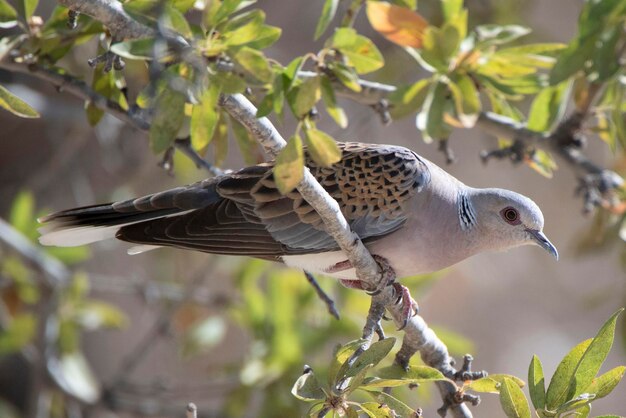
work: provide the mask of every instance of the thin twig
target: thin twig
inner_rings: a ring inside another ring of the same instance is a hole
[[[307,281],[311,284],[320,300],[321,300],[326,304],[328,312],[334,317],[338,320],[340,319],[339,313],[332,298],[329,297],[321,287],[313,275],[307,271],[303,271]]]

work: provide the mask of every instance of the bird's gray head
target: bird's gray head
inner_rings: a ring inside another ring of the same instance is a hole
[[[558,252],[556,248],[543,233],[544,220],[542,212],[532,200],[522,195],[508,190],[491,188],[492,189],[473,189],[469,196],[469,202],[471,214],[475,219],[476,226],[489,238],[490,242],[485,244],[493,249],[505,249],[523,245],[533,244],[541,247],[550,253],[558,260]]]

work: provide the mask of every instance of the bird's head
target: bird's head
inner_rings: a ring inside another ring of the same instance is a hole
[[[532,244],[539,246],[551,254],[558,260],[558,252],[555,246],[551,243],[543,232],[544,218],[540,208],[529,198],[511,191],[500,189],[474,189],[471,198],[471,205],[475,207],[476,221],[477,225],[486,232],[489,240],[494,240],[487,244],[496,249],[503,249]]]

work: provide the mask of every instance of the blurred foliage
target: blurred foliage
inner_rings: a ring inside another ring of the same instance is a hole
[[[319,51],[303,52],[284,65],[265,54],[281,35],[281,28],[267,24],[265,12],[246,0],[187,1],[125,0],[121,5],[130,16],[155,30],[153,38],[113,40],[102,24],[85,15],[76,16],[58,5],[46,20],[37,15],[38,0],[0,1],[0,28],[13,30],[0,39],[0,59],[10,56],[17,64],[36,65],[71,77],[72,55],[80,45],[95,39],[100,57],[91,61],[96,68],[88,79],[93,90],[124,111],[144,109],[153,117],[148,136],[154,153],[172,152],[175,139],[190,136],[192,148],[204,157],[211,151],[215,165],[221,165],[234,142],[248,165],[263,161],[262,151],[250,133],[218,107],[219,94],[246,93],[256,101],[258,117],[272,115],[278,122],[292,116],[298,122],[286,148],[278,155],[275,174],[278,187],[285,194],[301,181],[306,153],[321,166],[334,164],[341,156],[334,139],[316,126],[321,106],[338,126],[345,129],[351,121],[336,99],[343,91],[368,96],[359,79],[388,65],[375,43],[353,27],[360,10],[375,30],[412,57],[416,72],[426,72],[426,77],[407,85],[399,85],[389,99],[388,112],[393,119],[412,116],[425,141],[447,141],[455,129],[472,128],[485,110],[523,123],[529,130],[548,136],[563,120],[568,105],[590,116],[585,131],[594,133],[617,155],[626,149],[626,72],[620,63],[626,46],[626,0],[588,0],[583,3],[575,36],[567,44],[522,42],[532,29],[503,21],[505,2],[498,2],[497,23],[479,24],[461,0],[442,0],[419,5],[433,16],[418,13],[416,0],[350,1],[342,10],[339,0],[320,0],[320,16],[312,36],[316,39],[326,37]],[[362,351],[364,342],[357,340],[337,347],[329,365],[323,366],[333,341],[358,334],[369,305],[367,296],[335,287],[333,295],[344,311],[342,321],[331,319],[299,272],[274,268],[258,259],[244,262],[236,276],[241,300],[230,308],[230,317],[251,339],[244,361],[230,366],[242,384],[230,392],[223,408],[223,416],[244,416],[254,401],[259,416],[298,416],[305,413],[379,417],[415,415],[415,393],[402,388],[445,379],[440,373],[415,362],[407,372],[389,364],[394,338],[375,342]],[[89,298],[89,276],[78,272],[54,296],[51,346],[59,357],[56,385],[66,394],[90,404],[100,395],[100,386],[81,351],[80,338],[86,330],[121,327],[127,322],[123,314],[111,305]],[[530,398],[538,416],[588,416],[591,402],[608,395],[623,376],[623,366],[597,376],[613,341],[616,313],[594,338],[577,345],[564,359],[546,389],[540,360],[534,357],[529,370]],[[36,310],[44,293],[40,274],[15,255],[2,252],[0,260],[1,290],[0,356],[19,351],[35,342],[43,320]],[[223,341],[229,324],[221,315],[205,314],[187,324],[179,345],[182,356],[211,352]],[[499,393],[506,416],[530,417],[531,412],[519,377],[493,375],[464,385],[463,390]],[[600,211],[585,248],[626,237],[625,197],[622,188],[611,211]],[[33,195],[23,192],[15,200],[9,217],[12,226],[33,242],[37,236]],[[21,117],[38,117],[37,111],[0,85],[0,107]],[[91,257],[88,248],[46,248],[40,251],[73,266]],[[524,163],[548,178],[557,167],[551,155],[544,150],[531,150]],[[471,341],[452,332],[436,328],[454,355],[473,350]],[[438,275],[405,279],[414,293],[421,293]],[[104,111],[91,101],[85,105],[86,120],[93,125],[100,123]],[[65,395],[57,395],[52,403],[59,417]],[[0,402],[0,416],[16,415]],[[189,45],[183,57],[178,39]],[[307,366],[302,374],[304,362],[315,364],[315,372]],[[396,386],[393,396],[382,389]],[[113,62],[106,57],[109,51],[117,56]],[[295,403],[289,392],[305,402]],[[121,58],[130,62],[124,72]],[[501,138],[501,147],[511,142]]]

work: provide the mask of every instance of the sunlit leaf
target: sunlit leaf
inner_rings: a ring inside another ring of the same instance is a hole
[[[397,45],[418,48],[422,47],[422,39],[424,35],[424,30],[428,26],[428,22],[419,14],[407,8],[396,6],[387,2],[373,1],[367,1],[366,10],[368,19],[373,28],[387,39]]]
[[[585,408],[590,406],[590,402],[595,399],[595,394],[584,393],[579,395],[559,406],[556,410],[557,416],[561,416],[561,414],[564,414],[569,411],[577,411],[581,408]]]
[[[112,305],[101,301],[91,300],[81,304],[75,311],[75,319],[84,329],[91,330],[95,330],[103,327],[112,328],[119,328],[125,326],[127,323],[127,318],[121,311]]]
[[[478,41],[481,45],[497,45],[507,43],[526,35],[532,31],[529,28],[517,25],[504,25],[489,24],[477,26],[475,29],[477,35]]]
[[[391,108],[390,112],[393,119],[398,119],[416,113],[422,106],[426,98],[429,91],[426,87],[428,87],[430,80],[426,79],[422,79],[409,86],[400,86],[395,91],[390,94],[389,99],[393,105]]]
[[[222,166],[227,157],[228,151],[228,126],[225,117],[220,117],[217,127],[216,127],[212,141],[211,141],[213,145],[214,163],[217,167]]]
[[[314,39],[317,40],[326,30],[329,24],[334,17],[335,16],[339,0],[325,0],[322,11],[315,30]]]
[[[315,77],[306,78],[300,85],[297,90],[294,102],[293,103],[293,109],[294,113],[297,117],[301,117],[308,113],[312,108],[321,98],[320,79],[318,76]]]
[[[10,210],[9,219],[10,224],[17,230],[29,238],[33,238],[32,235],[34,231],[36,224],[34,221],[35,216],[34,215],[35,204],[33,194],[27,191],[21,191],[14,199]]]
[[[565,80],[583,69],[584,65],[591,57],[593,53],[596,41],[596,37],[590,37],[580,42],[577,38],[571,43],[558,55],[557,60],[552,69],[549,76],[549,81],[551,85],[555,85]]]
[[[322,75],[321,80],[321,90],[322,98],[326,107],[328,113],[338,125],[342,128],[346,128],[348,124],[348,120],[346,115],[342,108],[337,105],[336,99],[333,87],[328,77]]]
[[[144,39],[130,40],[113,44],[112,43],[110,50],[115,54],[127,59],[142,60],[152,59],[153,55],[155,39],[151,38],[142,38]]]
[[[511,375],[499,374],[494,374],[475,380],[471,381],[464,386],[477,392],[490,393],[500,393],[502,389],[503,382],[507,380],[514,383],[519,387],[522,387],[526,384],[522,380],[516,377]]]
[[[546,393],[546,408],[552,410],[565,402],[569,387],[573,379],[576,368],[583,355],[592,342],[592,339],[588,339],[575,346],[561,361],[552,377]]]
[[[329,68],[332,72],[343,85],[356,92],[360,92],[362,88],[359,83],[358,76],[354,71],[354,70],[348,67],[341,63],[329,63]]]
[[[380,68],[384,65],[384,61],[382,55],[372,41],[364,36],[360,35],[352,28],[339,28],[330,40],[330,46],[340,51],[343,56],[348,60],[358,74],[365,74],[376,70]]]
[[[612,392],[622,379],[626,370],[626,366],[619,366],[593,379],[591,383],[584,391],[586,393],[591,393],[596,395],[595,399],[603,398]]]
[[[552,87],[547,87],[540,91],[534,99],[530,110],[527,124],[527,128],[536,132],[546,132],[550,130],[553,124],[563,116],[567,103],[567,94],[569,91],[569,83],[562,83]]]
[[[512,418],[531,418],[530,408],[524,394],[518,385],[509,379],[507,377],[502,384],[500,394],[500,403],[507,417]]]
[[[442,7],[445,21],[449,21],[460,13],[463,7],[463,0],[442,0]]]
[[[87,404],[92,404],[99,399],[101,390],[100,386],[87,361],[81,352],[77,351],[76,352],[65,354],[61,357],[60,362],[52,373],[53,377],[62,390],[68,394]]]
[[[248,73],[257,79],[264,82],[270,82],[273,78],[273,73],[267,60],[264,54],[260,51],[244,46],[235,53],[233,57],[237,63],[243,67]]]
[[[0,107],[1,107],[18,116],[25,118],[37,118],[40,116],[36,110],[35,110],[23,100],[13,94],[8,90],[4,87],[0,85]]]
[[[342,366],[337,375],[338,378],[349,377],[356,375],[360,370],[369,365],[375,366],[386,357],[393,347],[395,343],[395,338],[385,338],[384,340],[380,340],[372,343],[370,347],[362,353],[350,364],[346,361]]]
[[[605,323],[584,353],[574,371],[574,375],[568,393],[567,397],[571,399],[583,393],[591,383],[603,364],[613,344],[616,322],[623,309],[620,309]]]
[[[33,14],[37,7],[40,0],[17,0],[17,8],[19,15],[25,20],[23,21],[28,21]]]
[[[219,86],[212,82],[208,88],[204,90],[200,98],[200,103],[193,106],[191,117],[190,126],[191,142],[194,149],[199,151],[205,149],[212,139],[219,119],[219,113],[217,107],[217,103],[220,92]]]
[[[420,57],[428,64],[441,72],[447,72],[449,65],[451,59],[457,51],[460,45],[461,40],[459,31],[456,27],[450,24],[446,24],[441,28],[437,28],[433,26],[429,26],[424,33],[422,48],[420,52]]]
[[[412,417],[416,416],[416,411],[395,397],[391,395],[384,392],[368,392],[373,397],[382,405],[386,405],[390,409],[394,411],[388,416],[392,417],[396,416],[403,417]]]
[[[423,133],[425,142],[429,142],[434,140],[445,139],[448,135],[448,130],[445,126],[443,119],[447,90],[447,86],[442,82],[438,82],[431,85],[428,95],[425,100],[421,111],[417,116],[416,123],[419,130]]]
[[[321,387],[312,370],[309,370],[301,375],[292,387],[291,393],[297,398],[304,401],[309,401],[322,400],[326,398],[325,394]]]
[[[540,149],[536,149],[530,158],[525,159],[525,163],[531,168],[537,172],[541,175],[547,178],[553,178],[553,173],[558,167],[551,154],[544,150]]]
[[[304,174],[304,160],[302,140],[297,134],[290,138],[290,139],[285,147],[281,151],[277,157],[275,166],[273,171],[274,177],[277,187],[282,194],[286,194],[295,188],[303,178]]]
[[[536,409],[543,409],[545,406],[545,399],[546,395],[545,390],[545,381],[542,364],[538,356],[534,355],[529,366],[528,377],[529,392],[532,403]]]
[[[26,344],[30,343],[35,336],[37,321],[36,317],[30,313],[23,313],[21,314],[17,314],[4,328],[0,334],[0,354],[6,354],[16,352],[23,348]]]
[[[323,131],[314,128],[305,130],[305,140],[307,147],[307,152],[317,164],[323,167],[328,167],[337,162],[341,159],[342,153],[334,139]]]
[[[451,91],[452,91],[455,103],[457,114],[461,123],[467,128],[473,127],[481,110],[481,104],[479,94],[474,82],[468,75],[459,75],[449,85]]]
[[[0,27],[7,28],[13,26],[17,19],[17,13],[15,9],[5,0],[0,0]]]

